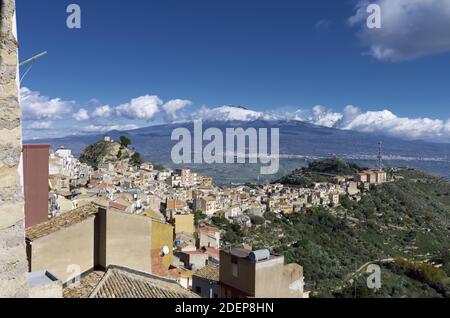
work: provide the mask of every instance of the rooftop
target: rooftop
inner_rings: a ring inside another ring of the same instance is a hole
[[[208,254],[209,257],[213,257],[217,259],[219,259],[220,255],[220,250],[218,248],[214,248],[208,247],[207,249],[206,247],[205,253]]]
[[[89,296],[105,274],[104,272],[100,271],[93,271],[88,274],[82,277],[78,286],[64,288],[63,293],[63,298],[88,298]]]
[[[208,264],[208,265],[201,269],[195,272],[194,276],[195,276],[215,281],[219,281],[219,267],[211,264]]]
[[[190,291],[180,286],[176,281],[169,279],[123,267],[114,266],[110,266],[108,270],[90,296],[90,298],[198,298],[198,296]]]
[[[123,210],[125,211],[128,207],[128,206],[118,203],[119,202],[110,201],[109,203],[109,207],[112,208],[118,209],[119,210]]]
[[[215,227],[209,226],[203,225],[205,226],[199,226],[197,229],[198,232],[204,232],[213,233],[220,232],[220,229]]]
[[[95,215],[99,210],[100,206],[93,203],[88,204],[70,211],[53,218],[47,221],[37,224],[26,229],[26,238],[31,241],[33,241],[40,238],[63,229],[87,219],[90,217]]]
[[[237,257],[242,258],[247,258],[251,251],[248,250],[243,248],[231,248],[229,249],[223,249],[224,252]]]

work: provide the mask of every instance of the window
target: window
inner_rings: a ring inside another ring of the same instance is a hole
[[[238,265],[236,264],[232,264],[231,267],[232,274],[234,277],[238,277]]]
[[[201,287],[200,286],[196,286],[195,291],[197,294],[201,294]]]
[[[238,277],[238,258],[236,256],[232,255],[231,258],[231,268],[232,276],[237,277]]]

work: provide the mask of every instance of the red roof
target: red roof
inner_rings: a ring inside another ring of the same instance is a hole
[[[125,210],[129,207],[116,202],[110,202],[109,205],[109,207],[115,208],[121,210]]]
[[[199,232],[204,232],[213,233],[220,232],[220,229],[216,228],[217,227],[207,226],[201,226],[203,227],[198,227],[197,230]]]
[[[207,247],[205,253],[209,255],[207,256],[213,257],[218,259],[220,254],[220,250],[217,248],[215,248]]]

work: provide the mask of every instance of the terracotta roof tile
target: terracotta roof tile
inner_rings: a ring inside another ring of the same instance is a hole
[[[87,219],[92,216],[94,216],[99,210],[100,206],[93,203],[90,203],[60,215],[49,220],[32,226],[26,229],[26,238],[31,241],[35,240],[75,224]]]
[[[164,278],[149,274],[125,268],[113,266],[109,268],[107,272],[90,296],[90,298],[198,298],[199,296],[184,288],[174,281],[170,279]]]
[[[195,272],[193,276],[198,276],[196,277],[204,278],[210,280],[219,281],[219,267],[211,264],[208,264],[208,265],[201,269]]]

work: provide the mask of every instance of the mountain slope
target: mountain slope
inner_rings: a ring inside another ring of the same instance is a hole
[[[337,155],[347,160],[362,161],[362,165],[373,165],[378,151],[378,142],[382,140],[386,165],[410,165],[438,175],[450,177],[450,164],[446,158],[450,155],[450,144],[441,144],[418,141],[407,141],[390,137],[352,131],[322,127],[298,121],[274,121],[256,120],[252,121],[203,121],[203,129],[214,127],[218,128],[225,134],[225,128],[280,128],[280,152],[283,157],[280,164],[280,173],[274,176],[259,176],[259,166],[253,165],[186,165],[201,172],[208,174],[225,183],[232,182],[259,181],[272,181],[277,178],[300,166],[305,165],[305,160],[321,158]],[[123,132],[113,131],[108,133],[112,138],[117,139],[123,134],[133,140],[133,145],[141,154],[144,159],[174,167],[170,155],[172,147],[177,143],[171,140],[171,133],[175,128],[183,127],[193,131],[193,123],[184,123],[153,126]],[[30,143],[50,143],[54,149],[61,146],[70,147],[77,156],[87,146],[103,138],[103,135],[87,135],[69,136],[57,139],[34,140]],[[259,180],[260,177],[268,178]]]

